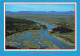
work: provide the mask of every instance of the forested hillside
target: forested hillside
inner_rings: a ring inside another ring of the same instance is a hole
[[[30,30],[39,30],[45,27],[43,27],[44,25],[43,26],[40,24],[34,22],[30,20],[22,19],[9,17],[6,17],[6,36],[19,32]]]

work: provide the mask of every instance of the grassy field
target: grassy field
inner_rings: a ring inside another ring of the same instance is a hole
[[[21,42],[25,43],[24,44],[24,47],[25,45],[27,49],[37,49],[39,46],[33,41],[26,40]]]
[[[57,23],[59,23],[66,22],[69,26],[70,24],[70,28],[74,29],[74,16],[59,16],[47,15],[20,15],[22,16],[18,15],[14,15],[10,17],[12,17],[25,19],[30,19],[43,22],[46,23],[53,25],[54,27],[58,26]]]
[[[59,47],[58,47],[46,39],[44,38],[37,38],[37,39],[42,41],[47,47],[48,45],[48,49],[59,49]]]

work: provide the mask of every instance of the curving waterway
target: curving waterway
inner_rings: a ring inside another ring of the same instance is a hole
[[[39,33],[41,36],[39,37],[32,38],[29,36],[33,33],[31,32],[29,32],[25,34],[21,34],[21,36],[12,36],[15,38],[23,37],[24,36],[28,38],[26,39],[21,40],[13,41],[12,42],[16,42],[22,44],[17,46],[17,47],[26,48],[23,44],[22,41],[27,40],[33,41],[37,43],[39,46],[38,48],[48,48],[43,42],[37,39],[38,38],[44,38],[48,40],[57,46],[61,49],[74,49],[72,47],[63,42],[59,40],[54,37],[51,36],[47,34],[48,30],[50,30],[54,28],[53,25],[47,24],[42,22],[31,20],[32,21],[42,24],[48,26],[48,29],[46,30],[40,30]],[[6,40],[6,42],[10,42],[9,40]],[[31,19],[26,19],[29,20]]]

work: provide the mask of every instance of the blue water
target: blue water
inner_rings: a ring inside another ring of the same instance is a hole
[[[52,25],[41,22],[32,20],[33,21],[38,23],[43,24],[49,27],[47,30],[42,30],[38,33],[42,36],[40,37],[43,37],[50,41],[57,46],[62,49],[74,49],[72,47],[59,40],[54,37],[52,37],[49,35],[47,33],[48,30],[52,30],[54,27]],[[29,20],[30,20],[30,19],[29,18]]]
[[[22,44],[17,47],[26,48],[23,44],[22,41],[27,40],[33,41],[37,43],[36,44],[40,45],[39,46],[38,48],[45,48],[43,49],[48,48],[43,42],[37,39],[38,38],[45,38],[57,46],[61,49],[74,49],[72,47],[63,42],[59,40],[54,37],[52,37],[46,33],[48,32],[46,31],[53,29],[54,27],[52,25],[41,22],[32,20],[33,21],[44,25],[48,26],[48,29],[46,30],[40,30],[39,33],[41,36],[40,37],[32,38],[29,36],[33,33],[29,32],[25,34],[21,34],[21,36],[13,36],[13,38],[23,37],[24,36],[28,38],[26,39],[15,41],[12,42],[16,42]],[[7,40],[5,40],[8,42],[11,42]],[[31,19],[26,19],[29,20]]]

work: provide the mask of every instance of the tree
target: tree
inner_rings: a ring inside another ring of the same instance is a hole
[[[65,22],[60,22],[62,23],[57,23],[58,27],[69,28],[70,26]]]

